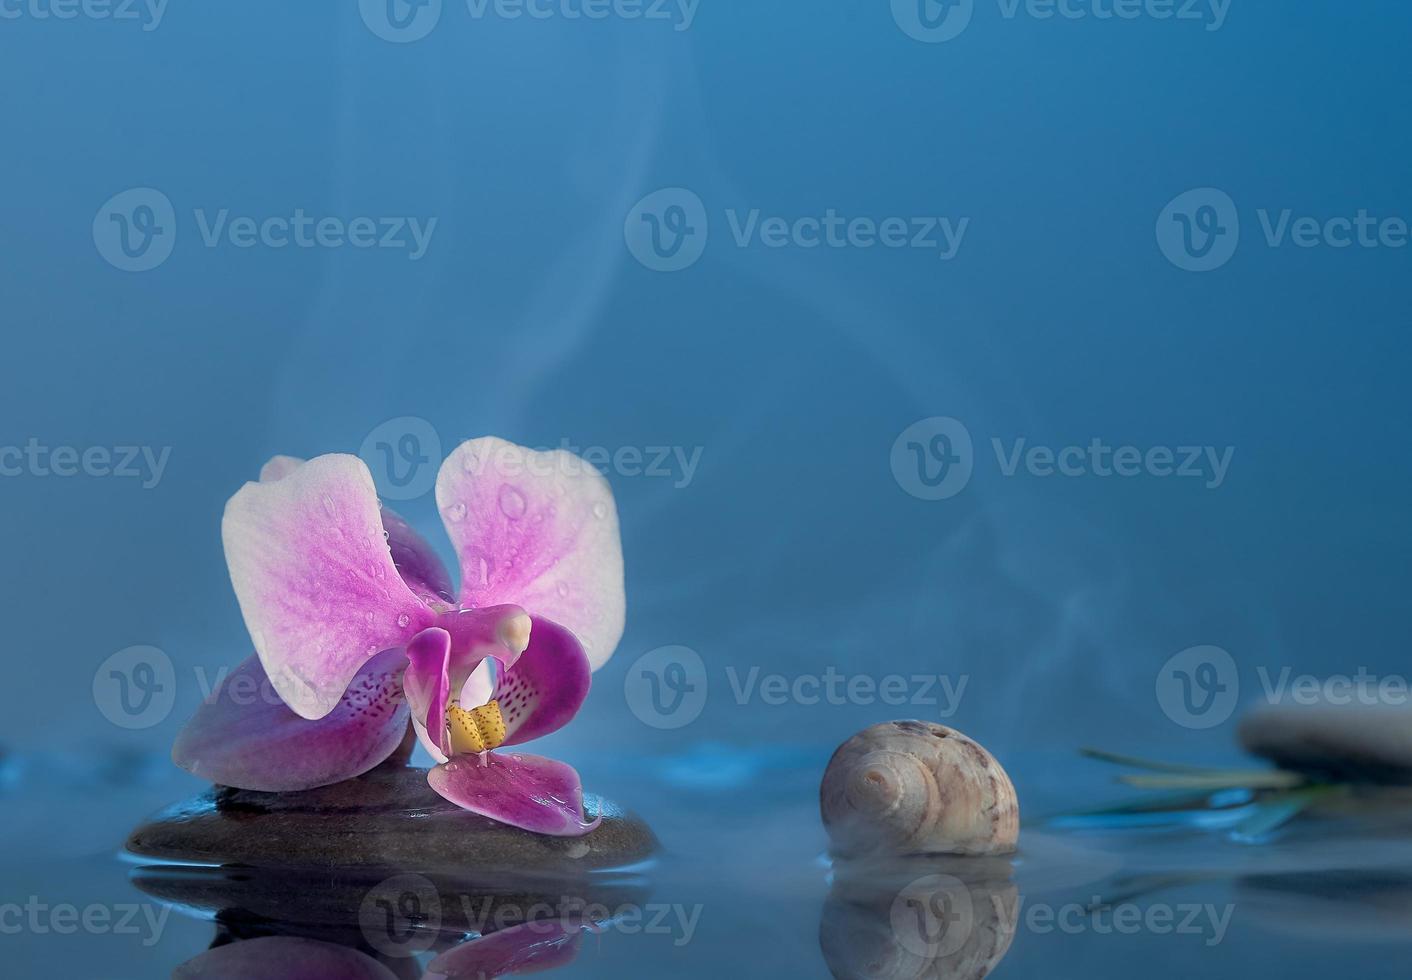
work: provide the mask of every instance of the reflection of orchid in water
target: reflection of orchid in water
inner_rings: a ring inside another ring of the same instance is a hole
[[[460,562],[460,593],[429,546],[401,517],[381,506],[365,463],[353,456],[328,455],[305,462],[279,456],[228,502],[221,530],[231,579],[256,651],[200,709],[178,739],[172,755],[178,764],[217,783],[250,790],[287,791],[313,788],[361,775],[393,754],[406,733],[408,715],[421,741],[438,763],[427,778],[438,794],[468,810],[539,833],[576,837],[598,825],[583,813],[581,781],[571,766],[532,754],[491,752],[556,731],[576,714],[589,690],[591,672],[608,659],[622,634],[625,607],[621,545],[612,494],[601,474],[567,452],[536,452],[488,437],[463,444],[441,465],[435,497]]]
[[[217,946],[180,965],[173,974],[173,980],[221,980],[225,978],[260,977],[269,980],[396,980],[409,975],[401,968],[417,964],[412,958],[390,963],[360,949],[331,942],[295,936],[266,936]],[[453,980],[460,977],[484,980],[517,973],[550,970],[570,963],[579,951],[583,934],[593,928],[592,924],[561,920],[528,922],[465,941],[433,958],[420,980]]]

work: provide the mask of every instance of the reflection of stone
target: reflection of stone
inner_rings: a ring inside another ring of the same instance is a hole
[[[1385,704],[1375,705],[1356,703],[1344,705],[1326,703],[1263,705],[1251,711],[1240,723],[1239,739],[1248,752],[1273,761],[1278,767],[1341,781],[1412,784],[1412,707]]]
[[[990,973],[1008,951],[1018,922],[1019,898],[1009,861],[1001,858],[927,857],[856,866],[840,863],[834,868],[834,883],[821,915],[820,946],[831,971],[838,980],[892,980],[896,978],[945,978],[949,980],[975,980]]]
[[[423,874],[365,869],[306,871],[230,867],[222,868],[157,866],[134,869],[132,881],[141,891],[182,908],[212,915],[235,937],[287,934],[344,942],[350,937],[377,937],[377,909],[387,909],[399,927],[440,936],[460,936],[508,928],[528,921],[584,918],[585,908],[608,910],[641,906],[647,896],[640,877],[601,871],[565,879],[504,873],[473,877],[431,872]]]
[[[549,837],[500,824],[454,806],[429,789],[423,770],[382,766],[364,776],[322,788],[296,793],[267,793],[221,788],[170,808],[132,832],[126,847],[134,855],[166,861],[290,868],[385,867],[478,870],[501,868],[558,872],[622,866],[642,861],[655,851],[658,843],[645,823],[600,798],[586,795],[585,806],[590,815],[603,814],[601,826],[582,838]]]
[[[1404,870],[1349,870],[1245,875],[1236,880],[1236,901],[1241,911],[1275,931],[1306,940],[1368,941],[1381,940],[1405,941],[1412,924],[1412,874]]]
[[[234,980],[238,978],[259,977],[263,980],[334,980],[397,980],[397,974],[370,955],[353,948],[305,938],[276,936],[217,946],[183,963],[173,971],[172,980]]]
[[[430,980],[461,978],[484,980],[516,973],[548,970],[568,964],[577,956],[584,932],[593,928],[592,923],[558,921],[525,924],[461,942],[435,957],[423,974],[416,959],[408,957],[400,961],[383,957],[373,950],[297,936],[266,936],[248,940],[221,943],[178,966],[172,980],[241,980],[256,977],[266,980]]]
[[[136,869],[132,880],[145,892],[188,911],[212,915],[219,929],[212,949],[183,965],[176,977],[343,978],[363,980],[407,980],[424,977],[418,957],[433,956],[427,977],[473,977],[482,980],[510,973],[553,968],[575,958],[584,932],[643,908],[648,894],[639,876],[597,871],[573,877],[517,876],[503,871],[473,879],[452,875],[348,869],[321,871],[167,866]]]

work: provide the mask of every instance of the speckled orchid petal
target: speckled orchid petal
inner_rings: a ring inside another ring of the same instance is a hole
[[[434,791],[456,805],[505,824],[552,836],[576,837],[588,833],[597,827],[601,818],[588,819],[583,809],[581,780],[573,767],[555,760],[519,752],[491,752],[482,756],[461,754],[429,771],[428,781]]]
[[[568,629],[541,617],[534,617],[528,647],[512,668],[502,672],[494,694],[506,724],[505,746],[520,744],[553,732],[567,724],[577,713],[587,696],[591,685],[591,667],[581,645]]]
[[[464,942],[437,956],[428,965],[424,980],[467,978],[482,980],[514,974],[545,971],[566,965],[576,959],[583,934],[592,924],[561,916],[535,920],[499,930]]]
[[[415,596],[397,572],[384,534],[374,484],[366,465],[355,456],[331,455],[314,458],[272,482],[248,483],[227,503],[221,532],[233,587],[257,653],[281,698],[300,716],[316,720],[331,711],[360,667],[381,650],[402,646],[435,618],[435,614]]]
[[[263,980],[397,980],[397,974],[365,953],[347,946],[296,936],[261,936],[212,948],[178,966],[171,975],[173,980],[247,980],[253,976]]]
[[[454,591],[448,571],[429,543],[397,512],[383,504],[380,513],[382,523],[394,564],[403,579],[416,595],[424,599],[449,603],[454,602]],[[273,457],[262,467],[259,478],[260,482],[274,482],[283,478],[304,464],[304,460],[297,457],[278,455]]]
[[[297,791],[331,784],[366,773],[392,755],[405,737],[408,711],[400,690],[405,659],[398,649],[381,652],[361,668],[333,710],[319,721],[302,718],[279,700],[258,658],[252,655],[229,674],[200,706],[175,741],[171,756],[177,765],[213,783],[245,789],[272,792]]]
[[[531,621],[523,609],[512,604],[471,610],[451,610],[438,616],[436,626],[423,630],[407,646],[408,667],[404,683],[413,723],[420,741],[436,761],[445,763],[451,754],[451,748],[445,725],[446,709],[451,700],[477,694],[476,687],[468,683],[488,658],[507,668],[515,665],[532,640]],[[484,703],[484,699],[469,703],[468,707]]]
[[[461,571],[461,603],[471,607],[512,601],[571,630],[580,640],[594,669],[607,662],[622,635],[625,613],[623,562],[617,512],[608,483],[590,464],[566,451],[536,452],[496,438],[482,438],[461,444],[443,463],[436,482],[436,502],[457,553]]]

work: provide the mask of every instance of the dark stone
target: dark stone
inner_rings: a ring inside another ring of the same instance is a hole
[[[596,830],[580,838],[550,837],[507,826],[463,810],[438,796],[427,784],[424,770],[383,766],[357,779],[298,793],[265,793],[221,787],[169,808],[132,831],[125,848],[132,854],[157,861],[288,869],[395,868],[403,871],[470,872],[505,870],[557,874],[628,866],[648,858],[659,846],[654,834],[641,820],[597,796],[585,794],[585,810],[604,819]]]
[[[1253,710],[1240,721],[1239,738],[1246,750],[1285,769],[1329,780],[1386,784],[1412,784],[1412,708],[1390,705],[1317,703],[1309,705],[1287,704],[1264,705]]]

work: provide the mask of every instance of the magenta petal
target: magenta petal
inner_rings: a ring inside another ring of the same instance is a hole
[[[565,763],[525,753],[492,752],[482,756],[461,754],[429,771],[428,782],[437,793],[458,806],[506,824],[546,835],[572,837],[581,836],[597,828],[601,818],[588,820],[582,806],[582,786],[577,772]]]
[[[503,673],[494,695],[505,720],[507,733],[504,745],[520,744],[558,730],[576,715],[591,687],[591,667],[581,645],[568,629],[541,617],[534,617],[528,647],[515,664]]]
[[[405,737],[408,712],[401,694],[401,675],[405,660],[399,650],[388,650],[376,656],[362,668],[331,713],[318,720],[302,719],[279,700],[258,658],[253,655],[236,668],[200,706],[177,738],[171,754],[177,765],[212,783],[259,791],[296,791],[331,784],[365,773],[389,757]]]
[[[420,632],[406,648],[408,665],[404,678],[404,687],[414,726],[419,739],[436,760],[444,763],[449,757],[451,749],[444,719],[450,698],[451,687],[449,673],[451,638],[446,630],[434,627]]]
[[[512,602],[563,625],[579,638],[595,669],[610,657],[622,634],[625,612],[623,561],[618,520],[611,490],[600,473],[583,460],[565,451],[536,452],[493,437],[464,442],[444,462],[437,477],[436,501],[460,561],[462,605],[481,606]]]
[[[243,980],[256,976],[265,980],[396,980],[396,974],[367,954],[346,946],[294,936],[265,936],[231,943],[210,949],[178,966],[172,974],[173,980]]]
[[[383,527],[371,474],[357,456],[329,455],[310,460],[271,482],[248,483],[227,503],[221,531],[232,583],[257,653],[281,697],[299,716],[314,719],[329,713],[361,665],[380,650],[402,646],[435,617],[404,583],[393,562]]]
[[[428,965],[426,977],[459,978],[475,978],[482,980],[512,974],[543,971],[566,965],[576,958],[587,924],[570,920],[549,918],[527,922],[466,941],[439,955]]]

